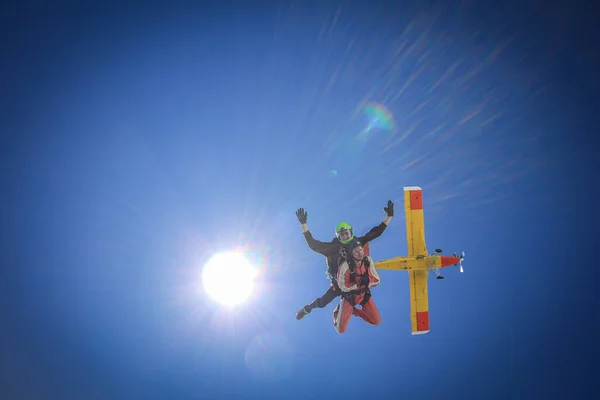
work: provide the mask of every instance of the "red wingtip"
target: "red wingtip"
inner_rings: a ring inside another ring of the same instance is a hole
[[[413,210],[422,210],[423,208],[422,195],[422,191],[420,190],[411,190],[410,193],[410,209]]]
[[[425,312],[417,312],[416,314],[417,326],[417,331],[429,331],[430,329],[429,320],[429,316],[428,311],[423,311]]]

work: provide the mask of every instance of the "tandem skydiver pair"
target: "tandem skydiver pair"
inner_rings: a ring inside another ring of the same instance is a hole
[[[383,209],[387,216],[379,225],[374,227],[362,237],[355,237],[352,226],[346,222],[341,222],[336,226],[335,237],[329,242],[324,242],[314,239],[307,225],[307,213],[302,207],[296,211],[296,215],[301,225],[303,234],[310,249],[326,257],[327,271],[327,277],[331,281],[330,286],[324,294],[303,307],[297,313],[295,317],[299,320],[316,308],[324,308],[340,295],[340,301],[333,313],[334,327],[338,333],[344,333],[352,315],[360,317],[368,323],[377,326],[381,320],[379,312],[371,297],[371,288],[380,284],[380,278],[371,256],[365,255],[364,246],[371,241],[379,237],[385,230],[394,215],[394,204],[390,199]]]

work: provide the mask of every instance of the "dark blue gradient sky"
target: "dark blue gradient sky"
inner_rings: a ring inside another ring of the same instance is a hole
[[[591,5],[573,3],[511,2],[493,7],[469,1],[443,3],[305,2],[176,3],[3,3],[0,23],[2,63],[0,73],[2,267],[0,271],[0,397],[4,399],[361,399],[521,399],[535,396],[583,398],[592,391],[591,367],[597,358],[597,295],[595,249],[598,231],[597,161],[598,49]],[[421,336],[410,336],[408,277],[403,273],[381,271],[382,284],[372,292],[383,319],[377,328],[353,318],[345,335],[338,335],[331,324],[333,304],[297,322],[294,312],[327,289],[324,258],[308,250],[294,214],[297,207],[307,208],[310,228],[317,239],[329,240],[338,221],[349,220],[360,235],[381,222],[387,199],[395,200],[397,212],[385,234],[371,244],[375,260],[407,254],[402,186],[423,187],[427,244],[431,249],[467,252],[464,275],[451,268],[443,281],[429,279],[431,333]],[[201,269],[212,253],[242,248],[260,271],[254,295],[241,307],[226,311],[202,291]],[[357,110],[366,100],[384,104],[394,116],[395,131],[374,130],[365,142],[355,138],[369,123]]]

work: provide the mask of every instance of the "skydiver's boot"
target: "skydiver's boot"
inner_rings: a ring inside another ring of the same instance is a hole
[[[313,309],[309,306],[311,305],[307,305],[305,306],[297,312],[296,317],[297,320],[301,320],[305,315],[309,314],[312,310]]]

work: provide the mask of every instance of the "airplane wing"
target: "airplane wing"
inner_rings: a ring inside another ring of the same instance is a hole
[[[425,241],[423,208],[422,197],[422,189],[419,187],[404,187],[405,202],[406,230],[409,256],[427,255],[427,250]],[[411,310],[412,334],[423,334],[429,332],[428,295],[428,270],[421,271],[409,271],[410,300]]]
[[[411,309],[412,335],[429,333],[428,293],[428,270],[419,270],[417,271],[409,271],[410,301]]]
[[[408,256],[427,255],[427,250],[425,242],[423,206],[422,199],[422,188],[414,186],[416,187],[405,187],[404,190],[405,205],[406,225],[406,230],[408,246]]]

